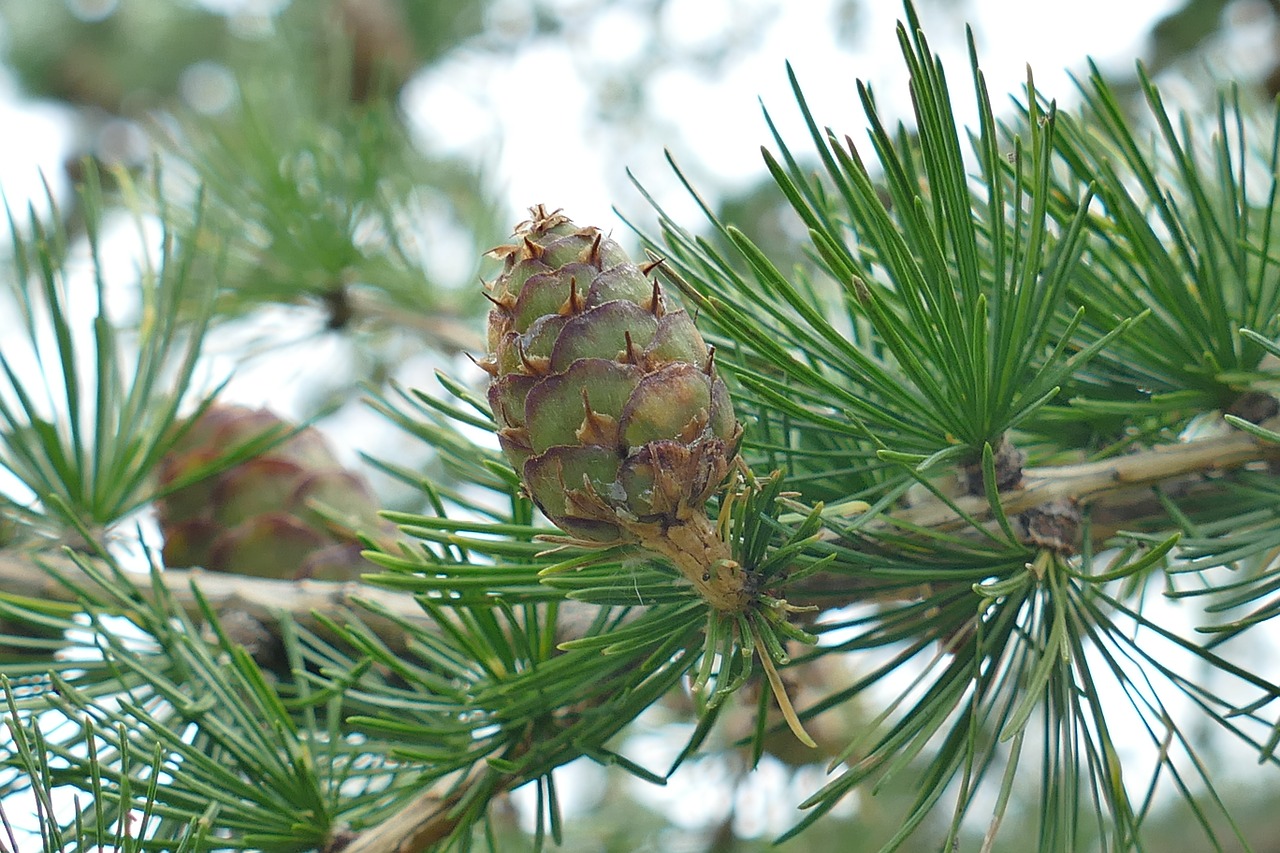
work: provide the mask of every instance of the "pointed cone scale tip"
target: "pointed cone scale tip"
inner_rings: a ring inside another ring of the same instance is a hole
[[[526,236],[522,243],[523,258],[530,260],[538,260],[544,255],[544,249],[542,245],[532,240],[530,237]]]
[[[571,446],[578,443],[577,434],[586,416],[581,390],[589,389],[592,408],[596,412],[616,419],[632,395],[640,379],[641,372],[633,367],[602,359],[581,359],[564,372],[546,377],[529,390],[525,403],[526,423],[534,450],[541,453],[554,446]]]
[[[498,365],[495,356],[488,356],[478,359],[470,351],[463,354],[477,367],[485,372],[491,377],[496,378],[498,375]]]
[[[519,293],[513,296],[513,315],[516,331],[524,333],[541,317],[558,313],[570,295],[570,277],[562,275],[560,270],[550,269],[544,272],[538,272],[531,275],[521,284]]]
[[[587,258],[589,263],[592,263],[598,266],[600,262],[600,251],[602,242],[604,237],[603,233],[598,233],[591,245]]]
[[[656,331],[657,323],[653,317],[634,303],[622,300],[615,300],[588,310],[570,320],[561,331],[551,354],[551,369],[557,372],[565,370],[577,360],[587,358],[616,359],[625,353],[627,333],[632,334],[635,346],[646,347]]]
[[[629,329],[624,334],[625,342],[624,359],[627,364],[638,365],[641,363],[641,355],[636,349],[633,337]]]
[[[585,302],[579,291],[577,284],[577,276],[570,277],[570,294],[560,311],[561,314],[576,315],[582,312],[585,306]]]
[[[652,315],[656,318],[661,318],[665,312],[663,301],[663,292],[660,284],[655,277],[652,282],[652,293],[647,308]]]

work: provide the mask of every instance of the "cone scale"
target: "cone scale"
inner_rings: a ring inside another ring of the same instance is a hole
[[[342,466],[326,440],[311,426],[300,430],[265,409],[252,410],[242,406],[215,404],[185,427],[183,437],[160,462],[157,484],[167,492],[157,503],[157,515],[164,538],[163,557],[166,567],[202,567],[208,570],[287,579],[350,580],[366,569],[360,553],[363,546],[355,535],[335,528],[312,504],[319,504],[348,517],[366,522],[368,531],[379,529],[376,502],[365,480]],[[194,473],[250,442],[274,437],[281,439],[258,455],[215,474],[185,483]]]
[[[716,376],[713,355],[688,314],[651,274],[653,265],[636,266],[618,244],[597,228],[577,226],[558,211],[535,205],[528,220],[517,226],[513,242],[489,253],[505,266],[489,287],[488,356],[481,364],[492,377],[488,395],[504,454],[518,472],[528,494],[547,517],[574,540],[595,545],[637,544],[668,559],[714,609],[726,613],[743,613],[757,597],[751,576],[737,563],[705,511],[706,501],[719,489],[735,464],[741,431],[724,382]]]

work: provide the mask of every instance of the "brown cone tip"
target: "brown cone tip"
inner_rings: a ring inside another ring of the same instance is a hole
[[[551,230],[559,225],[571,222],[570,218],[562,214],[562,209],[548,210],[544,204],[537,204],[529,208],[530,218],[517,224],[514,232],[517,237]]]

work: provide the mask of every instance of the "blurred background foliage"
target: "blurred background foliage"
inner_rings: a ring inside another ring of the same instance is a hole
[[[86,155],[106,165],[140,169],[158,157],[184,166],[171,179],[203,181],[215,212],[243,225],[242,244],[232,252],[226,309],[268,302],[311,304],[335,328],[362,316],[380,320],[398,304],[448,315],[479,311],[471,289],[479,253],[505,236],[511,219],[527,205],[494,181],[503,116],[424,110],[412,88],[434,86],[441,70],[459,79],[458,86],[484,83],[469,70],[477,64],[539,53],[553,47],[568,52],[568,64],[547,63],[548,79],[530,82],[530,98],[562,113],[547,129],[583,130],[612,164],[613,197],[627,194],[623,165],[651,164],[664,147],[675,147],[697,186],[780,263],[794,250],[795,221],[762,171],[751,185],[715,178],[715,144],[691,145],[663,107],[673,79],[724,79],[725,70],[759,47],[784,13],[775,0],[713,4],[697,38],[682,33],[689,5],[675,0],[472,0],[450,4],[354,0],[291,3],[286,0],[5,0],[0,3],[0,48],[19,97],[58,105],[69,119],[64,168],[74,180]],[[1280,89],[1280,4],[1263,0],[1192,0],[1152,5],[1153,21],[1144,58],[1151,76],[1201,91],[1224,72],[1265,99]],[[867,11],[862,0],[841,0],[828,6],[822,27],[853,52],[866,37]],[[986,7],[977,0],[925,0],[924,12],[981,28]],[[461,158],[445,143],[468,120],[492,136]],[[465,332],[440,323],[426,331],[447,348],[470,343]],[[1109,76],[1116,89],[1138,95],[1131,68],[1117,67]],[[348,303],[344,295],[367,287],[387,301]],[[590,122],[585,128],[572,117],[580,109]],[[1023,50],[1034,61],[1035,44]]]
[[[504,240],[516,211],[537,199],[512,198],[494,171],[503,117],[414,109],[413,89],[437,72],[557,47],[567,50],[570,61],[526,82],[526,94],[551,115],[571,100],[590,118],[587,127],[547,119],[546,143],[581,129],[616,167],[609,190],[622,198],[626,164],[651,163],[674,139],[696,159],[688,166],[717,216],[740,226],[781,269],[810,262],[799,250],[800,224],[763,169],[752,185],[721,183],[696,157],[715,158],[714,140],[686,141],[661,106],[668,89],[652,83],[672,68],[710,76],[759,44],[781,13],[782,1],[729,3],[716,32],[694,43],[673,36],[680,19],[676,0],[463,0],[447,3],[400,0],[41,0],[0,0],[0,56],[18,99],[54,105],[67,132],[62,175],[46,175],[57,206],[41,212],[67,228],[69,254],[91,223],[65,184],[85,180],[85,159],[102,167],[105,212],[130,210],[148,180],[112,182],[112,174],[153,177],[174,218],[163,225],[220,245],[194,257],[218,283],[209,351],[234,367],[233,392],[307,419],[338,411],[322,424],[360,450],[379,443],[381,458],[397,458],[393,437],[355,403],[362,386],[386,388],[392,379],[425,385],[432,369],[459,367],[465,354],[482,352],[477,288],[482,252]],[[629,776],[592,767],[566,831],[566,850],[763,851],[772,832],[770,801],[781,797],[784,826],[794,798],[781,795],[799,768],[780,742],[762,771],[748,776],[729,746],[751,723],[727,724],[726,754],[702,759],[695,771],[706,800],[691,811],[669,797],[644,795]],[[1280,93],[1280,1],[1186,0],[1155,15],[1144,58],[1152,75],[1193,102],[1226,70],[1258,105]],[[782,849],[793,850],[867,849],[893,834],[899,810],[875,805],[913,792],[891,788],[831,817]],[[1243,779],[1230,792],[1248,836],[1265,839],[1276,823],[1271,794]],[[821,23],[852,43],[861,36],[867,0],[842,0]],[[656,707],[631,736],[661,752],[664,726],[678,724],[684,709]],[[468,121],[496,131],[467,155],[442,142]],[[1182,813],[1154,829],[1151,849],[1182,850]],[[930,0],[919,5],[963,21],[975,18],[978,2]],[[292,350],[294,365],[282,375],[258,370],[261,354]],[[383,478],[383,505],[407,505],[421,496]],[[528,803],[507,814],[512,841],[526,842]],[[843,744],[862,723],[856,706],[829,737]],[[418,459],[427,475],[449,482],[446,458]],[[932,850],[945,821],[903,850]],[[612,56],[598,49],[610,37],[627,43]],[[1125,86],[1118,90],[1140,98],[1136,76]],[[852,679],[852,672],[825,673],[830,680]],[[572,68],[572,85],[556,75]],[[140,304],[128,319],[144,321]],[[963,850],[981,842],[966,836]]]

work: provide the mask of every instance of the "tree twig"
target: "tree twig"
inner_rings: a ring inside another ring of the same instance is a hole
[[[1235,469],[1254,463],[1280,459],[1280,445],[1270,444],[1243,432],[1234,432],[1227,435],[1175,444],[1157,446],[1147,450],[1094,462],[1026,469],[1020,486],[1001,493],[1001,505],[1006,514],[1012,515],[1059,500],[1073,500],[1109,512],[1120,521],[1126,516],[1124,507],[1136,505],[1133,496],[1135,489],[1145,493],[1151,485]],[[954,531],[967,523],[949,506],[931,495],[915,506],[894,516],[917,526]],[[991,519],[991,508],[984,496],[964,496],[954,499],[958,508],[981,521]]]
[[[337,838],[324,853],[425,853],[457,829],[461,818],[457,808],[476,785],[485,785],[489,797],[510,789],[517,780],[510,775],[498,774],[482,763],[474,767],[459,781],[451,785],[437,784],[423,791],[405,803],[387,819],[356,834]]]
[[[1239,468],[1251,463],[1280,459],[1280,446],[1269,444],[1241,431],[1229,435],[1158,447],[1140,452],[1095,462],[1027,469],[1020,486],[1001,494],[1003,510],[1011,515],[1058,500],[1072,499],[1111,513],[1119,523],[1139,510],[1134,491],[1145,493],[1151,485]],[[197,610],[192,582],[216,610],[238,610],[267,623],[286,612],[306,628],[319,628],[314,612],[330,613],[343,609],[359,610],[375,630],[389,635],[401,632],[400,626],[360,605],[362,599],[393,617],[426,625],[430,621],[410,595],[362,583],[313,580],[279,580],[205,571],[168,569],[160,574],[161,583],[174,600],[190,612]],[[0,590],[37,599],[72,601],[72,594],[49,572],[50,568],[75,583],[77,577],[90,584],[90,580],[72,560],[57,554],[0,550]],[[946,504],[931,495],[914,506],[893,516],[916,526],[942,530],[959,529],[967,523]],[[979,520],[990,520],[991,508],[983,496],[962,496],[954,499],[957,506]],[[142,573],[128,575],[142,595],[151,597],[150,576]]]
[[[168,569],[159,574],[160,582],[172,600],[190,614],[199,614],[192,583],[198,587],[202,596],[217,611],[242,613],[265,625],[273,625],[284,612],[306,629],[324,632],[315,614],[357,609],[366,623],[394,647],[403,647],[403,627],[395,621],[360,605],[363,599],[393,617],[412,623],[430,624],[429,618],[411,596],[352,581],[282,580],[212,572],[199,569],[182,570]],[[72,559],[62,554],[0,551],[0,591],[47,601],[75,601],[72,591],[56,577],[66,578],[71,585],[92,589],[96,584]],[[148,573],[125,573],[139,593],[150,600],[154,595]]]
[[[431,314],[407,311],[366,292],[350,290],[345,293],[346,308],[353,318],[377,321],[420,332],[436,347],[446,352],[480,354],[487,350],[486,342],[474,322],[443,314]]]

